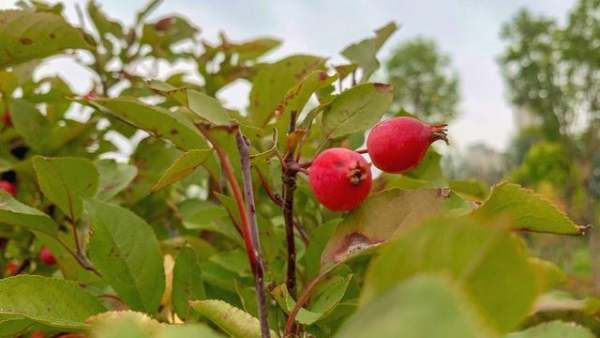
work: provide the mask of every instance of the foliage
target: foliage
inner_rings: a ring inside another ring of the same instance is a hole
[[[587,327],[555,322],[551,314],[543,313],[548,323],[528,328],[536,303],[564,279],[560,268],[529,253],[524,240],[534,232],[578,236],[584,231],[548,200],[515,184],[501,183],[491,188],[475,181],[449,181],[442,173],[439,154],[431,149],[418,168],[401,175],[383,174],[374,179],[372,192],[360,207],[347,213],[334,213],[321,206],[310,191],[304,174],[317,153],[334,146],[357,148],[364,143],[364,136],[394,104],[392,85],[369,82],[379,63],[376,54],[397,27],[393,22],[377,30],[374,36],[349,45],[341,53],[350,63],[336,64],[321,56],[298,54],[266,63],[264,56],[281,43],[269,37],[236,43],[222,34],[216,44],[199,39],[200,29],[180,15],[153,19],[151,13],[161,2],[153,0],[137,14],[129,28],[106,15],[93,0],[84,9],[93,27],[74,27],[63,18],[63,6],[20,2],[21,10],[0,11],[0,106],[9,118],[0,131],[0,179],[17,185],[16,197],[0,190],[0,268],[0,336],[19,336],[41,331],[49,336],[122,337],[357,337],[499,337],[507,334],[528,337],[552,328],[568,336],[587,337]],[[418,94],[432,102],[412,107],[425,118],[444,119],[436,94],[444,94],[443,112],[454,113],[456,79],[440,75],[446,65],[429,43],[424,43],[423,57],[441,78]],[[32,78],[33,71],[51,55],[64,55],[94,73],[93,88],[73,88],[59,76]],[[235,82],[249,83],[249,106],[242,111],[229,110],[216,98],[222,89]],[[196,68],[188,73],[157,74],[137,65],[159,63],[173,65],[184,60]],[[42,247],[54,253],[56,265],[46,263],[38,257]],[[415,64],[410,77],[431,71]],[[597,323],[596,313],[584,312],[587,323]],[[133,148],[131,153],[118,152],[124,142]],[[362,75],[359,81],[345,81],[353,73]],[[32,29],[20,29],[22,22],[30,22]]]

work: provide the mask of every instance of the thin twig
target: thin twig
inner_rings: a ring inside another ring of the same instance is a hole
[[[59,244],[78,262],[80,266],[86,270],[90,271],[95,274],[99,277],[102,277],[100,273],[96,270],[92,263],[84,256],[82,254],[78,254],[74,251],[63,241],[59,239],[58,240]]]
[[[236,203],[240,219],[240,228],[245,245],[246,252],[256,281],[256,274],[259,269],[258,265],[259,253],[254,245],[252,231],[252,227],[249,220],[249,214],[247,210],[241,190],[228,155],[219,145],[214,139],[210,132],[209,127],[199,122],[196,126],[210,144],[217,155],[232,195]],[[239,132],[239,126],[232,126],[227,129],[230,132]],[[267,336],[262,333],[264,338],[269,336],[270,332],[267,325]],[[265,330],[263,321],[261,323],[261,332]],[[257,293],[259,289],[257,285]],[[266,317],[266,313],[263,315]]]
[[[302,293],[293,307],[290,311],[288,317],[285,328],[284,337],[289,337],[292,333],[294,326],[295,319],[299,311],[310,299],[315,288],[327,275],[330,270],[323,271],[307,284]]]
[[[283,202],[281,196],[273,192],[271,188],[266,179],[262,173],[257,167],[256,171],[262,186],[265,191],[267,195],[277,206],[282,207],[283,207]]]
[[[254,269],[254,273],[259,320],[261,327],[261,334],[263,338],[270,338],[270,330],[268,325],[267,312],[267,307],[264,286],[264,264],[261,253],[259,233],[256,219],[254,194],[253,190],[251,173],[249,144],[247,140],[239,129],[236,135],[236,139],[241,158],[242,178],[245,197],[247,217],[249,222],[251,238],[254,246],[256,261],[256,265]]]

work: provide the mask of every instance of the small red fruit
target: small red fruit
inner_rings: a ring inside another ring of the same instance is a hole
[[[5,111],[1,117],[1,121],[4,126],[7,127],[11,126],[12,125],[10,113],[9,111]]]
[[[47,265],[51,266],[55,264],[56,262],[55,258],[52,252],[46,247],[42,247],[39,253],[39,257],[42,262]]]
[[[13,261],[9,261],[6,266],[5,271],[5,275],[9,276],[13,276],[19,273],[20,266],[17,262]]]
[[[385,120],[377,124],[371,131],[367,140],[367,148],[371,159],[376,167],[385,172],[398,173],[406,171],[415,168],[421,161],[425,155],[430,144],[438,140],[443,140],[447,143],[446,124],[440,124],[429,125],[415,118],[409,117],[397,117],[391,119]]]
[[[16,187],[14,184],[8,181],[4,180],[0,180],[0,190],[3,190],[12,195],[15,196],[17,192]]]
[[[44,332],[40,331],[33,331],[30,336],[30,338],[45,338],[46,336]]]
[[[372,183],[372,178],[370,168],[370,164],[358,153],[349,149],[343,148],[330,148],[318,155],[311,165],[309,171],[309,182],[312,190],[318,200],[329,209],[333,211],[346,211],[356,208],[368,196]]]

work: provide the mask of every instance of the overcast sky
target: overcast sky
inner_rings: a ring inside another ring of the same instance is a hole
[[[373,30],[392,20],[402,26],[385,46],[380,56],[386,58],[394,44],[418,36],[430,37],[436,40],[442,50],[451,56],[453,65],[460,76],[462,100],[460,106],[461,116],[451,124],[450,131],[454,143],[462,147],[474,142],[484,142],[498,149],[504,149],[514,131],[512,110],[506,99],[506,93],[496,60],[504,45],[498,36],[502,24],[510,19],[519,8],[527,7],[533,11],[556,17],[563,21],[566,12],[574,5],[575,0],[437,0],[358,0],[261,0],[250,1],[246,0],[207,1],[191,0],[166,0],[155,13],[154,18],[171,13],[181,13],[202,29],[203,37],[212,41],[221,29],[233,40],[249,39],[258,36],[272,36],[284,39],[284,45],[271,55],[270,59],[301,52],[330,57],[334,60],[341,60],[337,55],[347,44],[369,36]],[[112,16],[129,23],[135,15],[135,11],[144,5],[145,1],[100,0],[103,9]],[[246,104],[245,87],[239,85],[223,91],[222,96],[232,106]],[[63,65],[56,61],[44,70],[49,73],[59,71],[75,83],[86,74],[80,70],[59,68]],[[83,1],[65,0],[69,16],[73,17],[74,3]],[[16,2],[12,0],[0,0],[0,8],[11,6]]]

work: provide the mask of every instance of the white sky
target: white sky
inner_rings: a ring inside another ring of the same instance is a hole
[[[462,99],[459,118],[451,123],[450,128],[453,144],[462,147],[474,142],[484,142],[498,149],[505,148],[514,130],[512,110],[507,101],[503,82],[496,61],[504,46],[499,37],[500,28],[519,8],[527,7],[536,12],[556,17],[562,20],[575,0],[437,0],[321,0],[264,0],[260,1],[234,0],[211,1],[177,0],[166,0],[152,17],[173,13],[181,13],[202,29],[202,37],[214,41],[220,29],[225,31],[231,40],[249,39],[258,36],[271,36],[284,39],[284,44],[269,58],[276,58],[295,53],[309,53],[341,60],[338,53],[348,44],[369,36],[373,30],[392,20],[402,26],[385,46],[379,57],[386,58],[392,46],[404,40],[419,36],[431,37],[436,40],[442,51],[448,53],[460,77]],[[111,16],[129,23],[145,1],[99,0],[104,10]],[[82,79],[89,75],[81,69],[76,69],[59,60],[55,60],[46,67],[45,72],[58,72],[73,83],[81,87]],[[235,86],[225,90],[221,96],[232,106],[239,106],[247,103],[246,86]],[[74,18],[74,3],[83,1],[69,0],[65,2],[70,17]],[[12,0],[0,0],[0,8],[10,7],[16,2]]]

